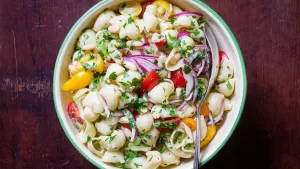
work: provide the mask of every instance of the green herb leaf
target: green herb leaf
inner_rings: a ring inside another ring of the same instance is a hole
[[[109,79],[114,80],[116,80],[117,76],[116,72],[114,72],[109,75]]]
[[[184,65],[183,70],[185,74],[189,74],[192,70],[188,65]]]
[[[128,24],[130,24],[134,22],[133,18],[130,16],[128,19]]]
[[[171,18],[171,24],[174,24],[176,22],[177,18]]]
[[[125,160],[125,163],[127,163],[133,159],[137,157],[140,157],[141,155],[132,151],[130,152],[129,152],[127,156],[126,156],[124,160]]]
[[[147,135],[145,136],[147,139],[151,139],[152,137],[152,135]]]
[[[201,33],[197,30],[187,30],[187,32],[189,32],[195,35],[196,36],[200,34]]]
[[[115,139],[116,135],[112,136],[109,137],[109,141],[108,142],[110,143]]]
[[[126,6],[126,4],[124,3],[122,3],[119,8],[119,11],[125,10],[124,9]]]
[[[95,56],[93,55],[89,55],[89,60],[91,60],[95,59]]]
[[[176,37],[169,34],[168,35],[169,39],[172,41],[176,40]]]
[[[85,70],[85,71],[89,70],[93,70],[96,65],[93,61],[92,65],[91,65],[88,63],[83,63],[82,66]]]
[[[88,142],[92,141],[91,137],[88,135],[87,138],[87,142]]]
[[[233,89],[232,88],[232,86],[230,82],[228,81],[226,85],[229,90]]]
[[[136,167],[137,168],[141,167],[142,165],[135,163],[134,164]]]

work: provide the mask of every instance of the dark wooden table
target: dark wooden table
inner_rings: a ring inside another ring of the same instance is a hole
[[[220,169],[225,168],[240,169],[251,169],[255,168],[270,169],[300,169],[300,104],[299,100],[300,88],[300,0],[203,0],[220,14],[232,29],[241,47],[247,68],[248,82],[248,94],[245,110],[239,125],[231,138],[218,155],[204,166],[205,169]],[[95,168],[80,155],[67,139],[58,121],[53,104],[52,87],[52,75],[57,54],[61,44],[68,31],[78,18],[98,0],[0,0],[0,7],[0,141],[0,168],[69,168]]]

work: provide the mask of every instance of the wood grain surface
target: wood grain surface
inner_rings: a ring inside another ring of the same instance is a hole
[[[234,33],[241,47],[247,68],[248,82],[248,94],[244,113],[236,130],[222,150],[209,162],[202,168],[207,169],[220,169],[224,168],[239,169],[251,169],[255,168],[270,169],[300,169],[300,104],[299,100],[300,88],[300,0],[203,0],[224,18]],[[0,134],[0,168],[36,169],[53,168],[57,169],[62,168],[95,168],[80,155],[67,139],[59,123],[54,107],[52,92],[52,79],[54,66],[57,54],[64,38],[71,27],[84,12],[97,2],[96,0],[0,0]]]

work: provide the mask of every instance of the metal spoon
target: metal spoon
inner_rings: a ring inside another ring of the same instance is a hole
[[[206,42],[207,48],[210,50],[211,54],[212,62],[210,68],[208,72],[207,81],[208,79],[208,85],[206,88],[205,92],[200,101],[198,105],[197,113],[196,118],[197,123],[196,134],[196,142],[195,147],[194,162],[193,167],[194,169],[198,169],[199,167],[200,162],[202,154],[201,155],[200,148],[200,110],[203,103],[214,83],[218,73],[219,67],[218,47],[217,42],[213,33],[208,24],[206,24],[205,28]],[[209,64],[209,57],[206,57],[206,58],[208,62]]]

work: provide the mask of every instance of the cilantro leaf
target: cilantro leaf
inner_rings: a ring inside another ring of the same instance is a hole
[[[114,80],[116,80],[117,76],[116,72],[114,72],[109,75],[109,79]]]
[[[228,81],[226,85],[229,90],[233,89],[232,88],[232,86],[230,82]]]

